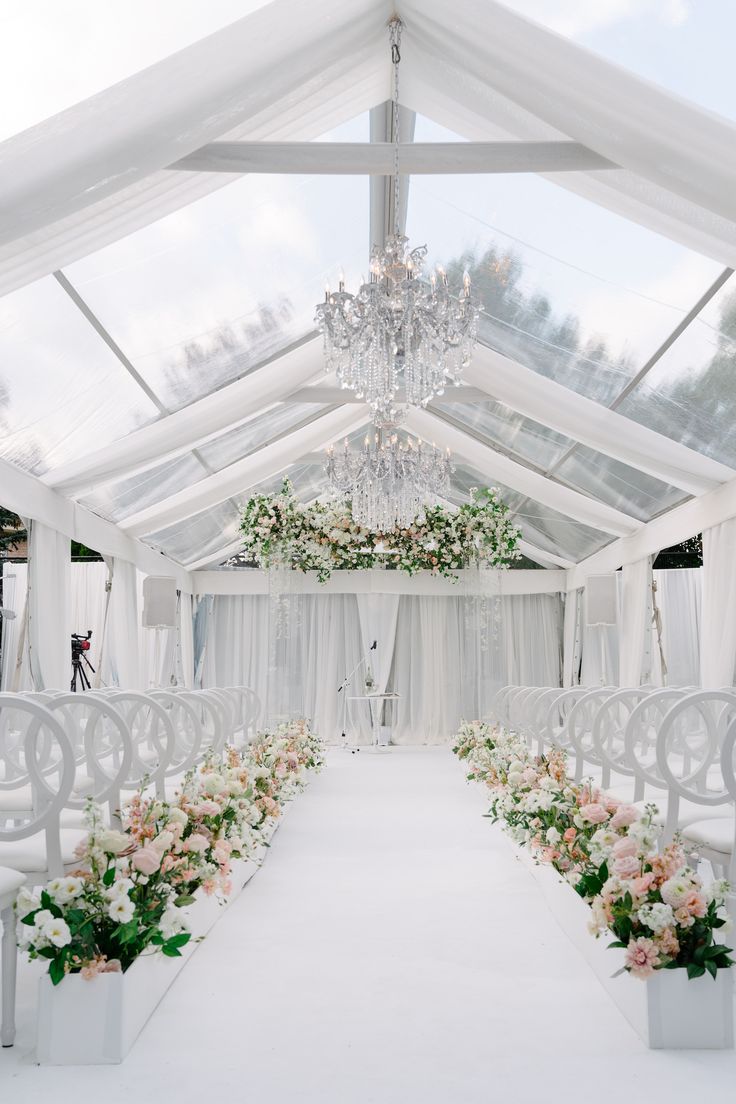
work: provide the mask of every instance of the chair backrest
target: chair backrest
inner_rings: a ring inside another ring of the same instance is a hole
[[[517,731],[526,738],[528,745],[532,748],[536,733],[533,722],[537,703],[549,689],[545,687],[534,687],[520,699],[517,709]]]
[[[646,687],[621,689],[611,694],[602,702],[593,719],[591,738],[595,752],[603,766],[601,782],[604,789],[610,784],[612,772],[632,777],[635,769],[628,760],[626,752],[625,733],[629,719],[634,708],[653,693],[653,689]]]
[[[167,690],[155,690],[149,692],[151,697],[166,709],[174,728],[176,739],[173,753],[166,771],[166,777],[172,777],[184,773],[194,767],[201,759],[204,748],[204,733],[198,710],[189,697],[184,693]]]
[[[665,838],[671,839],[678,826],[680,800],[685,799],[703,807],[726,806],[731,803],[731,795],[721,770],[721,750],[725,743],[728,730],[736,716],[736,690],[700,690],[683,696],[672,705],[663,719],[657,736],[656,755],[658,769],[669,790]]]
[[[647,788],[653,788],[658,791],[667,788],[667,783],[661,773],[657,764],[656,753],[657,737],[663,720],[670,708],[685,695],[686,691],[678,688],[668,687],[655,690],[645,696],[632,708],[624,730],[624,756],[635,777],[634,800],[643,800],[646,796]]]
[[[570,711],[567,722],[568,747],[573,751],[576,761],[574,776],[577,781],[582,780],[589,766],[602,768],[602,760],[595,747],[592,736],[593,723],[598,710],[616,690],[616,687],[606,686],[588,690],[575,701]]]
[[[549,687],[544,689],[535,699],[532,707],[529,712],[528,726],[531,741],[537,744],[537,754],[542,755],[546,751],[545,740],[547,729],[547,719],[552,704],[565,692],[565,688],[555,687]]]
[[[566,749],[570,749],[570,744],[567,726],[570,713],[577,701],[588,693],[590,688],[577,686],[565,689],[551,701],[548,707],[544,723],[542,738],[547,749],[554,746]]]
[[[131,773],[133,762],[133,748],[131,734],[122,713],[107,699],[91,694],[69,692],[50,699],[46,706],[61,722],[74,750],[77,767],[74,786],[67,802],[68,807],[80,810],[84,808],[87,799],[91,797],[100,805],[107,805],[110,823],[120,825],[121,793]]]
[[[496,694],[493,701],[492,712],[495,719],[501,726],[508,727],[509,721],[507,709],[507,703],[509,695],[517,688],[514,684],[510,684],[501,688]]]
[[[226,742],[227,729],[225,711],[220,700],[208,690],[179,691],[179,696],[190,702],[195,709],[203,734],[202,751],[210,749],[216,752],[222,750]]]
[[[145,785],[154,787],[157,795],[165,798],[165,779],[168,768],[175,751],[176,735],[172,722],[166,709],[148,693],[128,690],[117,690],[104,696],[121,713],[130,734],[132,745],[132,761],[130,773],[124,784],[126,790],[136,790]]]
[[[63,876],[63,866],[60,835],[60,813],[70,798],[75,776],[75,758],[71,743],[59,719],[43,704],[29,697],[8,693],[0,693],[0,723],[21,734],[21,748],[17,759],[23,763],[23,772],[8,780],[0,780],[0,793],[7,795],[12,790],[30,786],[32,793],[31,808],[13,814],[12,822],[0,823],[0,841],[14,842],[44,833],[45,838],[47,871],[50,877]]]
[[[524,703],[528,696],[537,688],[532,686],[520,686],[512,688],[506,700],[506,711],[508,719],[508,727],[513,731],[519,731],[521,722],[521,716]]]

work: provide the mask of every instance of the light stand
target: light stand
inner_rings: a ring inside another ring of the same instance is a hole
[[[346,729],[347,707],[347,700],[346,689],[354,676],[362,666],[368,662],[369,653],[377,649],[377,642],[375,639],[366,653],[365,653],[339,686],[337,691],[338,695],[342,694],[341,705],[342,722],[341,731],[341,745],[344,750],[348,750]],[[352,749],[353,753],[360,749]]]

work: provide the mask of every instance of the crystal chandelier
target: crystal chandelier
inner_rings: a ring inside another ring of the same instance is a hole
[[[448,495],[452,468],[449,451],[444,455],[436,448],[408,438],[403,443],[395,433],[385,440],[381,429],[372,437],[366,436],[362,450],[352,452],[346,439],[342,451],[336,454],[332,446],[328,450],[326,469],[332,488],[350,499],[353,519],[361,526],[374,532],[387,533],[424,521],[424,508],[428,500]]]
[[[471,293],[469,274],[465,272],[462,292],[455,296],[441,267],[427,279],[423,274],[426,245],[409,250],[407,238],[399,232],[399,73],[401,24],[397,17],[390,22],[392,60],[394,75],[392,135],[394,150],[393,194],[394,229],[382,249],[374,248],[371,255],[369,283],[363,283],[355,295],[345,290],[345,280],[341,275],[337,293],[327,288],[324,302],[316,307],[316,324],[323,335],[327,371],[335,373],[341,386],[351,390],[370,405],[376,426],[393,425],[400,416],[399,401],[422,408],[443,392],[447,382],[459,383],[477,339],[477,321],[481,306]]]

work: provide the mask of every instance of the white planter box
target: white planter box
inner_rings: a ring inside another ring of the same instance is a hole
[[[652,1049],[721,1049],[733,1047],[733,1017],[734,983],[732,970],[719,970],[715,981],[709,975],[690,981],[684,969],[658,971],[648,981],[640,981],[626,973],[613,977],[623,965],[624,951],[607,946],[615,937],[592,937],[587,927],[590,916],[589,906],[550,866],[536,865],[527,852],[521,851],[521,857],[539,885],[551,912],[564,932],[586,959],[599,981],[646,1044]]]
[[[257,861],[234,861],[232,870],[233,892],[227,903],[214,896],[198,895],[197,901],[185,910],[193,939],[182,948],[181,958],[170,958],[158,953],[147,954],[138,959],[125,974],[102,974],[89,981],[78,975],[70,975],[54,987],[46,974],[40,979],[39,992],[36,1057],[40,1064],[65,1065],[109,1064],[122,1062],[141,1030],[198,945],[197,937],[205,936],[258,869]]]

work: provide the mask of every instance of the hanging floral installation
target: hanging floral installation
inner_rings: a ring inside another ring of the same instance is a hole
[[[317,502],[307,506],[299,502],[289,481],[284,479],[281,492],[270,495],[254,495],[244,506],[241,523],[244,549],[239,561],[262,568],[287,567],[303,572],[315,571],[320,582],[326,582],[334,570],[345,569],[357,570],[383,566],[400,570],[410,575],[426,570],[456,580],[458,570],[473,566],[504,568],[521,556],[518,547],[521,535],[519,528],[512,522],[509,511],[493,488],[472,489],[470,501],[454,512],[437,505],[426,507],[422,518],[418,518],[411,527],[386,533],[375,533],[361,527],[353,519],[349,501]]]

